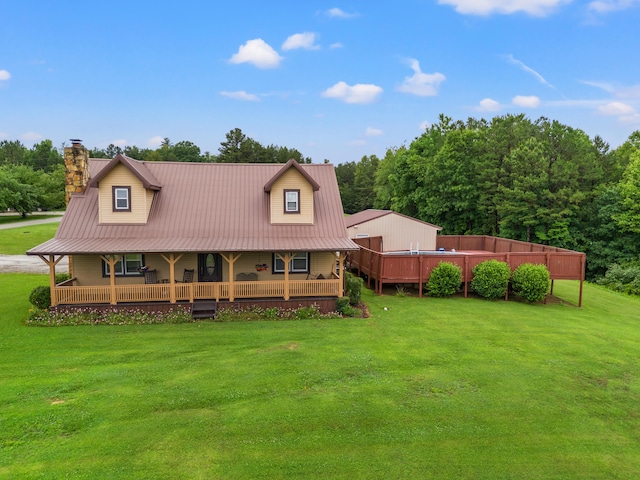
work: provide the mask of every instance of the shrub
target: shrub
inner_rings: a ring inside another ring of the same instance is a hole
[[[473,278],[471,282],[471,286],[476,293],[482,297],[492,299],[504,297],[506,294],[511,274],[510,268],[506,262],[501,262],[494,259],[483,262],[475,266],[472,270],[473,274]]]
[[[457,265],[447,262],[440,262],[432,271],[427,284],[427,290],[430,295],[436,297],[443,297],[455,294],[459,289],[462,282],[462,269]]]
[[[59,273],[55,275],[55,283],[56,285],[70,279],[70,275],[67,273]]]
[[[363,284],[364,283],[363,279],[350,273],[351,272],[345,272],[345,294],[349,297],[351,305],[357,305],[360,303]]]
[[[46,309],[51,306],[50,286],[40,286],[33,289],[29,297],[29,300],[31,304],[40,309]]]
[[[353,317],[357,315],[359,311],[351,306],[349,297],[339,297],[336,302],[336,309],[338,313],[345,317]]]
[[[611,265],[602,279],[598,280],[598,284],[602,285],[612,290],[621,292],[632,295],[640,295],[640,266],[636,264],[630,263],[628,264],[615,264]]]
[[[549,289],[550,283],[550,275],[548,270],[545,265],[537,265],[526,263],[516,268],[511,277],[511,283],[514,293],[526,299],[530,302],[536,302],[544,299]]]

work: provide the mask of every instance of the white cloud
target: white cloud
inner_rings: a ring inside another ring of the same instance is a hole
[[[220,92],[220,95],[229,98],[237,100],[246,101],[252,101],[259,102],[260,98],[257,95],[248,93],[243,90],[241,91],[233,91],[235,92],[224,91]]]
[[[615,101],[606,104],[599,107],[598,110],[601,114],[606,115],[618,116],[625,115],[632,115],[636,113],[635,109],[631,106],[627,104],[620,102]]]
[[[0,81],[6,81],[10,79],[11,77],[11,76],[10,72],[4,69],[1,69],[0,72]]]
[[[523,12],[533,16],[543,17],[549,15],[561,5],[569,3],[573,0],[438,0],[438,4],[452,5],[458,13],[474,15],[490,15],[494,13],[503,14],[511,14]]]
[[[155,136],[147,140],[147,147],[152,148],[159,148],[163,142],[164,141],[164,137],[160,136]]]
[[[115,146],[120,147],[122,147],[121,148],[127,145],[127,143],[128,143],[126,139],[118,139],[111,142],[109,142]]]
[[[611,83],[604,82],[590,81],[579,81],[583,84],[598,88],[619,98],[640,98],[640,84],[626,87],[617,86]]]
[[[325,12],[327,16],[334,18],[341,18],[345,19],[352,18],[358,16],[358,14],[356,13],[348,13],[344,11],[339,8],[331,8]]]
[[[540,105],[540,101],[539,97],[535,96],[515,96],[512,100],[513,105],[528,108],[536,108]]]
[[[337,43],[333,43],[328,47],[331,49],[336,49],[343,48],[343,44],[339,42],[335,42]]]
[[[37,142],[44,138],[41,134],[34,132],[30,131],[21,135],[21,139],[25,141],[28,141]]]
[[[420,96],[434,96],[438,94],[438,87],[446,78],[444,75],[438,72],[432,74],[422,73],[418,60],[414,59],[408,59],[411,67],[415,73],[410,77],[405,77],[404,81],[398,88],[398,90],[404,93],[408,93]]]
[[[342,81],[337,83],[323,92],[322,96],[326,98],[335,98],[351,104],[366,104],[376,101],[383,91],[382,87],[372,84],[358,84],[351,86]]]
[[[479,102],[479,107],[477,107],[477,110],[480,111],[493,112],[498,111],[502,108],[501,107],[500,103],[490,98],[485,98]]]
[[[590,2],[587,8],[591,12],[599,14],[605,14],[614,11],[624,10],[635,6],[640,4],[639,0],[596,0],[591,2]]]
[[[518,66],[524,71],[531,74],[535,77],[542,83],[547,86],[551,88],[556,88],[546,80],[543,76],[533,69],[529,67],[519,60],[515,59],[512,54],[507,55],[507,60],[511,63]]]
[[[424,131],[431,127],[431,123],[429,121],[425,120],[419,126],[420,130],[423,131]]]
[[[279,66],[282,58],[275,50],[262,39],[258,38],[258,39],[249,40],[245,44],[240,46],[238,52],[232,56],[229,62],[234,64],[249,63],[261,69],[275,68]]]
[[[315,44],[316,38],[316,34],[311,32],[306,32],[302,33],[299,33],[289,36],[282,46],[282,50],[285,51],[297,49],[315,50],[320,49],[320,46]]]
[[[383,132],[382,130],[370,127],[367,127],[365,131],[365,136],[378,136],[383,134]]]
[[[0,132],[0,139],[6,139],[8,138],[8,134],[4,132]]]

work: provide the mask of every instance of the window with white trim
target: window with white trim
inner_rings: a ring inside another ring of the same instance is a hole
[[[309,273],[309,252],[297,252],[291,259],[289,263],[289,273]],[[273,255],[274,259],[273,264],[273,273],[284,273],[284,262],[278,255],[274,253]],[[280,254],[280,255],[284,256],[284,254]]]
[[[131,187],[121,187],[113,186],[113,211],[131,211],[130,195],[131,191]]]
[[[119,261],[115,263],[114,270],[115,276],[132,276],[141,275],[140,267],[144,266],[144,258],[142,254],[126,254]],[[109,264],[103,260],[103,276],[110,276],[110,271]]]
[[[285,202],[285,206],[284,213],[300,213],[300,209],[299,198],[300,190],[284,190]]]

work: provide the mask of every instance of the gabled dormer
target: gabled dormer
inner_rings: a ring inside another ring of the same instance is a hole
[[[264,191],[268,193],[271,224],[314,224],[314,192],[319,190],[319,185],[300,164],[291,159],[264,186]]]
[[[89,187],[98,188],[99,224],[146,224],[155,195],[162,187],[143,162],[138,161],[118,153],[90,182]]]

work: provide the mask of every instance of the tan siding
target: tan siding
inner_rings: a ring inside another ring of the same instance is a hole
[[[383,251],[409,250],[411,246],[415,250],[419,244],[420,250],[436,250],[436,238],[438,229],[433,226],[398,215],[389,214],[378,218],[373,219],[347,229],[350,238],[356,238],[357,233],[361,235],[366,234],[371,237],[376,236],[383,236]]]
[[[103,224],[112,223],[135,224],[146,223],[153,198],[153,191],[147,191],[140,180],[128,169],[122,165],[118,165],[101,180],[99,184],[99,221]],[[112,186],[131,186],[131,212],[113,212]]]
[[[303,176],[293,168],[289,168],[274,184],[271,190],[270,196],[271,208],[271,223],[282,224],[314,224],[314,207],[313,188]],[[289,189],[300,189],[300,195],[299,199],[300,205],[300,214],[284,214],[284,191]]]

